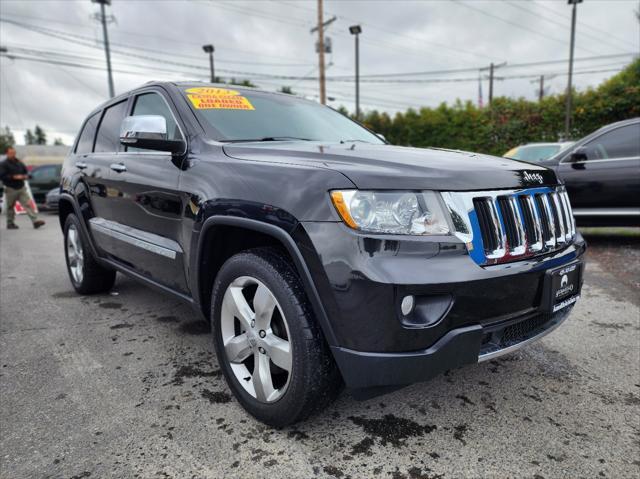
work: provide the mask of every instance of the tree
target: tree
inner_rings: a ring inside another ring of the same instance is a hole
[[[342,105],[337,108],[337,111],[347,117],[350,117],[350,115],[346,107]]]
[[[30,129],[27,129],[24,136],[25,144],[28,145],[32,145],[36,143],[35,137],[33,133]]]
[[[420,147],[440,147],[500,155],[517,145],[533,142],[558,141],[561,134],[564,117],[565,95],[549,95],[540,101],[501,97],[495,98],[489,107],[479,108],[471,102],[456,101],[452,104],[442,104],[436,107],[424,107],[397,113],[394,118],[374,110],[362,115],[362,123],[374,131],[382,134],[393,144]],[[582,137],[609,123],[640,116],[640,59],[636,59],[622,71],[597,86],[574,94],[573,126],[571,134],[573,140]]]
[[[34,131],[35,140],[35,144],[42,145],[46,145],[47,141],[46,140],[46,134],[44,130],[38,125],[36,125]]]
[[[290,86],[282,86],[278,91],[282,93],[295,95],[295,93]]]
[[[15,138],[12,132],[8,126],[6,126],[2,129],[0,129],[0,154],[4,154],[7,148],[15,145]]]
[[[248,80],[237,80],[233,77],[228,83],[232,85],[235,85],[249,87],[256,87],[256,85],[252,83]]]
[[[58,137],[54,139],[53,145],[56,146],[65,146],[64,141],[60,138]]]

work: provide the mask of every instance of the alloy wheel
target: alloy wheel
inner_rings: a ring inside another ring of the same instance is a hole
[[[73,281],[78,284],[82,282],[83,278],[84,256],[81,242],[78,231],[75,225],[71,224],[68,229],[66,243],[66,250],[68,263]]]
[[[224,294],[221,311],[221,332],[225,355],[237,380],[247,393],[260,402],[269,403],[274,402],[281,398],[288,386],[292,368],[292,350],[287,322],[280,306],[270,289],[255,277],[243,276],[234,280],[228,287]]]

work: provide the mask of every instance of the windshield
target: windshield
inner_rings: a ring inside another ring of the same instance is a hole
[[[547,145],[525,146],[518,148],[515,154],[510,155],[511,158],[526,161],[534,162],[546,160],[559,151],[561,147],[560,143],[555,145]]]
[[[193,87],[183,91],[194,111],[210,125],[219,136],[216,140],[225,141],[262,141],[295,140],[338,142],[357,141],[380,144],[384,143],[380,138],[338,112],[310,101],[287,95],[209,87]]]

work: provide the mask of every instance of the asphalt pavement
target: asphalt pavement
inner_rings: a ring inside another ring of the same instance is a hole
[[[414,385],[388,395],[360,403],[345,392],[325,411],[303,423],[280,430],[270,429],[248,416],[229,393],[214,355],[207,327],[186,306],[120,275],[112,294],[78,297],[67,280],[60,229],[54,216],[44,216],[48,223],[42,230],[33,230],[25,217],[19,218],[20,231],[8,231],[0,226],[0,478],[184,478],[249,477],[434,479],[468,477],[513,478],[627,478],[640,476],[640,233],[612,237],[594,234],[582,298],[565,324],[538,343],[501,359],[448,372],[427,383]]]

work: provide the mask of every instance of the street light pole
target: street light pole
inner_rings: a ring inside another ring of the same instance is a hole
[[[362,31],[361,25],[355,25],[348,28],[350,33],[355,36],[355,93],[356,115],[356,120],[360,120],[360,103],[359,80],[359,35]]]
[[[107,66],[108,76],[108,85],[110,98],[113,98],[115,96],[110,53],[110,48],[108,34],[107,23],[107,19],[105,9],[105,5],[111,5],[111,0],[92,0],[93,3],[99,3],[101,11],[100,16],[100,20],[102,24],[105,52]]]
[[[209,54],[210,74],[210,79],[211,83],[215,83],[214,62],[213,54],[215,49],[213,45],[211,44],[207,44],[202,47],[204,52]]]
[[[570,47],[569,69],[568,74],[568,83],[566,95],[565,127],[565,141],[570,138],[572,106],[572,86],[573,64],[574,58],[575,36],[576,19],[577,9],[577,4],[582,2],[582,0],[568,0],[568,4],[572,6],[571,32]]]

